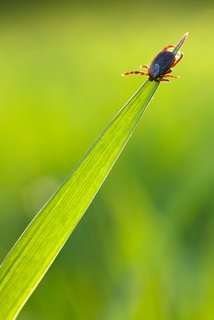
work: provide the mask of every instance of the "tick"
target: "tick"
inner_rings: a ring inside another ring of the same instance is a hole
[[[163,48],[163,50],[159,53],[157,55],[152,61],[150,65],[151,66],[145,65],[140,66],[140,69],[146,69],[147,71],[148,72],[136,71],[132,71],[124,73],[123,76],[131,75],[134,74],[138,74],[142,76],[148,76],[150,81],[163,82],[169,82],[169,78],[178,78],[178,76],[171,75],[172,69],[182,58],[183,57],[183,53],[179,51],[179,50],[188,36],[187,32],[180,40],[176,46],[174,45],[169,45]]]

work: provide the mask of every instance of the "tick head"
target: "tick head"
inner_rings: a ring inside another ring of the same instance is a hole
[[[155,63],[151,65],[149,71],[149,75],[152,79],[156,78],[159,74],[160,70],[160,68],[159,64]]]

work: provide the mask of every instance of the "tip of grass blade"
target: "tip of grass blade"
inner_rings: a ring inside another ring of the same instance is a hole
[[[182,47],[183,43],[184,43],[188,36],[189,32],[186,32],[179,41],[172,52],[173,52],[174,55],[176,55],[181,47]]]

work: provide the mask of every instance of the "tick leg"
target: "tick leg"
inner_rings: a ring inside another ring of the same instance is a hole
[[[164,78],[179,78],[179,76],[169,75],[170,74],[166,74],[165,73]]]
[[[168,82],[170,81],[166,78],[180,78],[178,76],[168,75],[170,74],[165,74],[164,77],[159,80],[161,82]]]
[[[171,49],[173,48],[174,50],[175,46],[173,45],[169,45],[165,47],[164,47],[162,51],[170,51],[172,50],[168,50]]]
[[[149,66],[147,65],[142,65],[138,68],[142,69],[146,69],[149,70]]]
[[[169,82],[169,80],[164,78],[163,78],[158,81],[160,82]]]
[[[172,66],[170,67],[172,68],[182,59],[183,55],[183,54],[184,53],[180,52],[181,53],[175,56],[175,60]]]
[[[131,72],[127,72],[123,74],[122,75],[122,76],[126,76],[134,74],[138,74],[143,76],[145,76],[143,75],[148,76],[148,73],[146,73],[139,71],[129,71]]]

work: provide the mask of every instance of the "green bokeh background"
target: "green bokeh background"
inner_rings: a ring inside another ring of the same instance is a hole
[[[0,238],[0,259],[2,260],[32,218],[62,181],[119,109],[140,85],[144,79],[139,77],[120,78],[122,72],[138,68],[139,64],[147,64],[167,44],[175,44],[187,30],[191,33],[183,48],[185,57],[174,70],[174,74],[180,75],[182,79],[161,85],[143,120],[91,206],[51,268],[22,311],[18,319],[25,320],[73,319],[78,320],[190,320],[212,320],[214,315],[214,255],[213,251],[214,239],[214,128],[213,81],[214,67],[213,20],[214,8],[211,2],[150,2],[128,2],[88,3],[54,2],[27,4],[23,1],[21,5],[2,5],[0,16]]]

